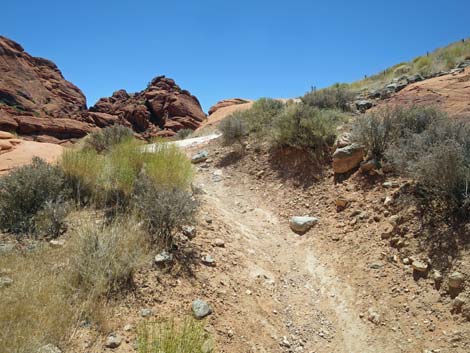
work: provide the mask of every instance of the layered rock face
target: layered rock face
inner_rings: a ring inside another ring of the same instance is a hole
[[[134,130],[140,133],[145,137],[157,136],[170,137],[176,134],[176,132],[182,129],[196,129],[206,118],[198,100],[195,96],[191,95],[189,91],[181,89],[175,82],[175,81],[164,76],[160,76],[153,79],[145,90],[137,93],[130,94],[123,90],[116,91],[111,97],[100,99],[94,106],[90,108],[90,114],[104,114],[126,122],[131,125]]]
[[[132,128],[144,138],[155,136],[173,136],[180,129],[196,129],[206,117],[197,98],[181,88],[171,79],[160,76],[153,79],[147,88],[141,92],[130,94],[123,90],[116,91],[112,97],[100,99],[95,106],[87,110],[85,97],[79,88],[64,79],[62,74],[55,64],[46,59],[34,57],[25,52],[21,45],[7,38],[0,36],[0,130],[14,132],[27,138],[41,141],[58,143],[62,141],[82,137],[96,129],[119,123]]]
[[[16,132],[20,134],[30,134],[55,136],[61,138],[67,138],[80,137],[91,131],[93,126],[82,120],[80,114],[86,110],[86,99],[81,90],[71,83],[65,80],[60,71],[54,63],[46,59],[34,57],[25,52],[21,45],[7,38],[0,36],[0,129]]]

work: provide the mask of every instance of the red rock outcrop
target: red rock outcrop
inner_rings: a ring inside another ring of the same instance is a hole
[[[95,106],[87,110],[85,97],[79,88],[64,79],[61,72],[54,63],[46,59],[34,57],[25,52],[21,45],[7,38],[0,36],[0,130],[15,132],[37,140],[45,140],[54,142],[83,137],[94,129],[119,123],[132,128],[144,137],[159,136],[173,136],[180,128],[196,129],[206,118],[197,98],[181,88],[171,79],[160,76],[153,79],[146,89],[137,93],[129,94],[124,90],[116,91],[112,97],[100,99]]]
[[[90,114],[107,114],[107,116],[126,122],[132,126],[134,130],[140,133],[145,137],[156,136],[172,136],[178,131],[182,129],[196,129],[207,118],[201,107],[198,99],[187,91],[182,89],[171,79],[164,76],[158,76],[152,80],[146,89],[140,92],[130,94],[123,90],[115,91],[111,97],[100,99],[94,106],[90,108]]]
[[[86,110],[86,99],[81,90],[71,83],[65,80],[60,71],[54,63],[46,59],[34,57],[25,52],[21,45],[0,35],[0,129],[16,132],[22,134],[35,134],[39,132],[56,136],[60,138],[71,138],[83,136],[90,131],[93,126],[82,120],[80,114]]]
[[[230,98],[232,99],[228,99],[222,100],[218,102],[213,106],[209,109],[209,115],[211,115],[217,111],[218,110],[222,108],[234,105],[243,104],[251,102],[252,101],[240,98]]]

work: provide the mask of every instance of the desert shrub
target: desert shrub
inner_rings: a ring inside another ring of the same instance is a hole
[[[138,216],[144,223],[146,228],[151,235],[151,242],[168,248],[172,246],[174,233],[181,227],[194,221],[194,215],[197,207],[197,203],[189,192],[184,189],[172,188],[166,188],[161,185],[155,183],[149,176],[142,174],[134,186],[133,201],[133,205]]]
[[[342,111],[351,111],[351,104],[354,99],[355,95],[350,89],[341,85],[336,85],[332,87],[314,91],[305,94],[302,98],[303,103],[310,106],[315,107],[322,109],[338,109]]]
[[[222,137],[225,145],[231,145],[237,142],[241,143],[243,139],[247,134],[247,128],[246,124],[243,119],[243,113],[238,111],[239,112],[235,112],[225,119],[219,124],[219,129],[223,135]]]
[[[147,237],[137,223],[127,220],[118,220],[108,225],[98,224],[90,224],[76,230],[72,238],[69,280],[70,286],[81,297],[91,301],[114,296],[132,287],[134,274],[144,258],[147,251]]]
[[[177,140],[182,140],[187,138],[190,137],[193,132],[193,130],[189,129],[182,129],[178,131],[175,137],[176,137]]]
[[[90,133],[84,140],[84,149],[91,149],[96,151],[99,153],[110,149],[111,147],[126,141],[133,139],[133,131],[129,128],[118,124]]]
[[[172,319],[161,322],[146,322],[141,324],[138,329],[137,348],[138,353],[184,353],[188,352],[195,353],[199,353],[211,351],[207,346],[211,345],[209,342],[211,339],[205,331],[203,325],[191,318],[185,318],[183,322],[178,324]]]
[[[418,106],[409,107],[386,108],[363,117],[356,120],[353,126],[352,137],[353,140],[363,146],[369,155],[378,160],[383,159],[386,150],[391,144],[408,135],[421,133],[427,129],[433,123],[440,120],[445,119],[445,114],[432,107]]]
[[[7,175],[0,178],[0,226],[2,230],[14,233],[26,233],[34,230],[34,216],[45,206],[46,202],[57,202],[68,198],[70,193],[63,172],[59,167],[51,165],[38,158],[34,158],[31,165],[28,165],[17,168]]]
[[[270,131],[273,123],[274,117],[282,111],[284,104],[280,101],[274,99],[266,98],[261,98],[254,103],[251,109],[238,113],[238,117],[246,123],[249,132],[255,133],[260,135],[264,135],[268,131]]]
[[[66,202],[60,201],[46,201],[43,207],[38,211],[34,217],[34,231],[36,235],[43,237],[52,238],[56,238],[66,231],[67,228],[66,223],[66,218],[69,213],[70,209],[70,205]]]
[[[8,275],[13,279],[13,283],[9,286],[0,289],[0,339],[2,352],[16,353],[37,352],[39,348],[47,344],[54,344],[58,346],[63,346],[69,337],[70,331],[78,318],[78,309],[73,305],[74,299],[64,288],[67,284],[65,271],[62,265],[63,261],[58,255],[56,250],[45,247],[34,251],[30,251],[26,254],[14,252],[10,254],[4,254],[0,256],[0,269],[9,269],[10,273],[5,274],[0,271],[0,275]],[[55,264],[56,268],[51,268],[51,264]]]
[[[125,204],[131,196],[134,184],[142,171],[155,183],[163,187],[170,187],[184,188],[190,185],[192,174],[192,167],[190,162],[183,152],[177,147],[166,143],[157,143],[152,153],[144,151],[142,144],[134,140],[129,140],[116,145],[104,154],[99,154],[95,151],[85,150],[74,150],[64,153],[61,164],[68,181],[73,186],[75,196],[81,200],[85,196],[98,206],[109,206],[115,204]]]
[[[336,129],[337,125],[341,122],[344,116],[337,111],[323,110],[304,104],[289,104],[275,119],[273,133],[274,142],[278,145],[283,146],[288,146],[307,150],[312,152],[318,158],[325,158],[329,153],[329,147],[334,142]]]
[[[470,192],[469,188],[470,178],[470,128],[466,125],[447,120],[438,120],[431,124],[425,131],[404,136],[396,141],[387,151],[386,156],[395,166],[400,173],[414,178],[426,191],[429,197],[443,204],[446,211],[459,216],[470,217]]]

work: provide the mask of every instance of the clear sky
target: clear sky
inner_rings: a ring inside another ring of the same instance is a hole
[[[22,44],[30,54],[51,59],[58,65],[66,78],[81,88],[87,97],[88,105],[94,104],[98,98],[111,95],[113,91],[123,88],[131,92],[142,90],[153,77],[162,74],[175,79],[181,87],[189,90],[199,98],[205,110],[220,99],[234,97],[258,98],[263,96],[276,97],[294,97],[304,94],[311,86],[322,87],[338,82],[349,82],[362,78],[364,74],[372,74],[401,61],[406,61],[431,50],[470,35],[470,0],[359,0],[355,1],[337,0],[319,1],[309,0],[240,0],[236,1],[216,0],[139,0],[3,0],[1,7],[0,33]]]

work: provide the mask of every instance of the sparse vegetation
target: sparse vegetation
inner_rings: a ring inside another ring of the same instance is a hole
[[[175,137],[177,141],[178,140],[183,140],[189,138],[193,132],[193,130],[189,129],[182,129],[178,131]]]
[[[365,147],[370,157],[379,161],[386,160],[394,165],[397,173],[414,178],[425,191],[426,199],[430,199],[443,205],[443,212],[453,215],[468,217],[470,202],[469,186],[470,176],[470,131],[467,125],[455,122],[447,118],[445,114],[432,107],[417,107],[384,110],[370,115],[357,121],[353,131],[353,139]]]
[[[277,145],[286,146],[307,150],[317,157],[317,159],[323,159],[328,157],[330,152],[330,146],[334,143],[336,128],[339,123],[343,120],[344,116],[337,111],[329,110],[323,110],[303,104],[290,104],[279,114],[275,117],[273,132],[273,140]]]
[[[190,318],[186,318],[182,323],[178,323],[173,320],[169,320],[158,323],[142,323],[138,330],[138,353],[199,353],[211,351],[206,346],[212,345],[210,341],[211,339],[204,329],[203,325]]]
[[[109,127],[104,128],[94,132],[88,135],[84,140],[84,149],[90,149],[94,150],[99,153],[108,150],[114,146],[126,141],[132,140],[134,134],[131,129],[121,125],[117,124]]]
[[[134,187],[133,206],[138,216],[144,223],[150,235],[152,243],[169,249],[173,243],[173,236],[176,230],[183,226],[193,222],[197,204],[189,192],[184,189],[172,188],[174,189],[165,188],[160,185],[155,183],[147,175],[141,175]]]
[[[222,132],[223,136],[222,135],[223,140],[226,145],[231,145],[235,143],[242,143],[243,139],[247,136],[247,129],[245,121],[243,119],[243,113],[238,111],[222,121],[219,125],[219,130]]]
[[[344,85],[337,84],[331,87],[319,90],[312,91],[306,94],[302,98],[303,103],[310,106],[322,109],[335,109],[340,110],[346,112],[352,110],[352,103],[355,96],[354,92],[350,91],[348,87]]]

